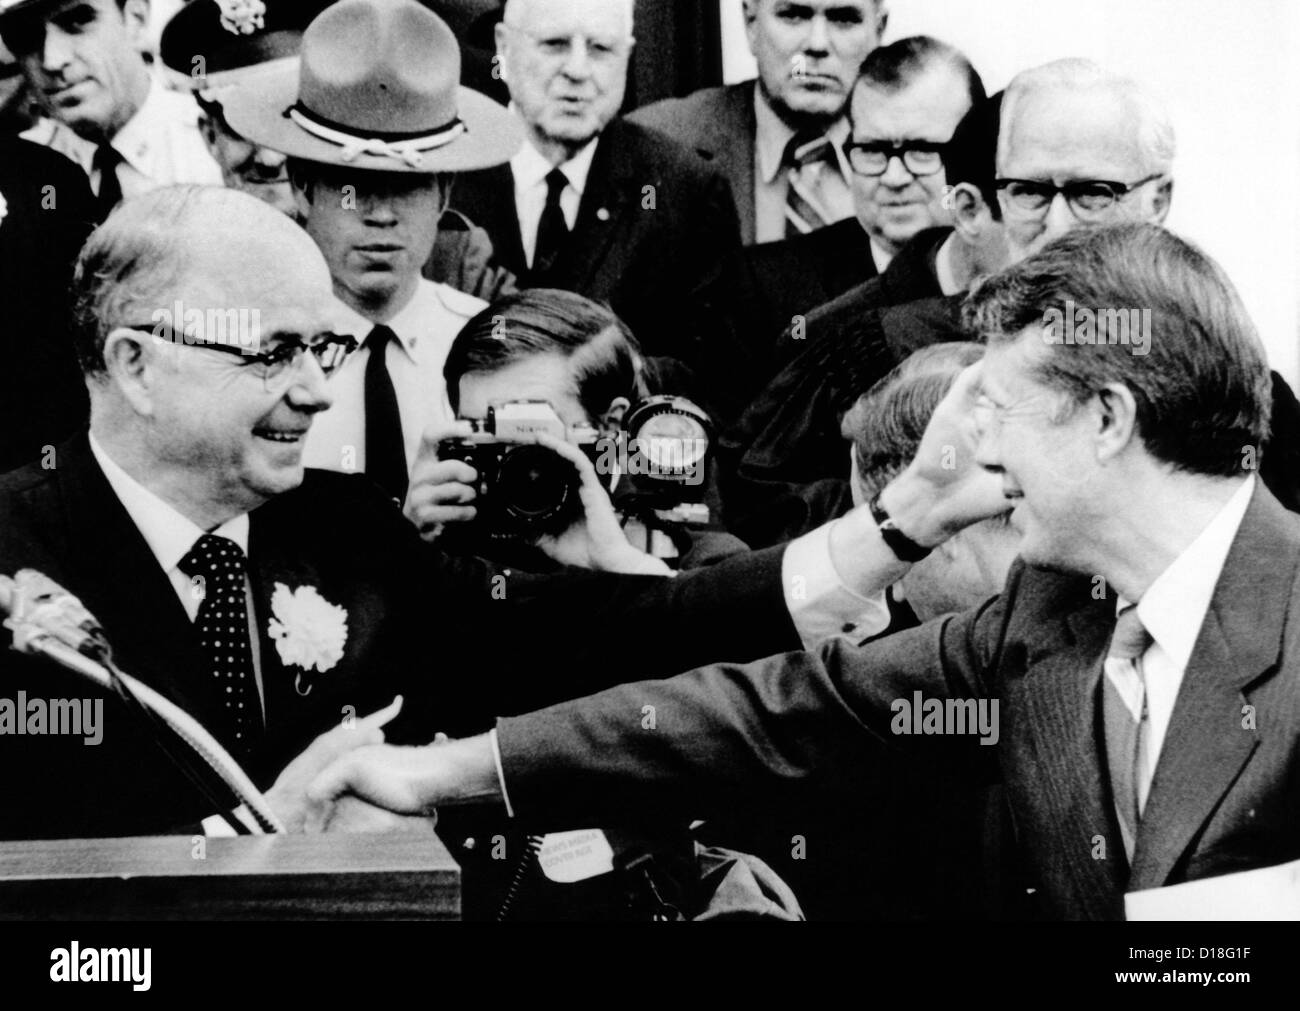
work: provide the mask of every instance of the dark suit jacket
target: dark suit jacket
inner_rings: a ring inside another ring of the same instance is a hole
[[[251,513],[249,556],[264,685],[267,734],[245,769],[262,789],[317,735],[337,725],[349,705],[359,717],[403,694],[408,702],[394,739],[426,742],[439,728],[455,735],[487,727],[495,714],[520,711],[601,688],[629,676],[664,676],[719,656],[752,657],[798,644],[782,595],[779,553],[747,554],[675,580],[606,576],[569,570],[547,577],[530,576],[472,559],[452,559],[425,545],[402,515],[365,479],[309,470],[303,484]],[[0,574],[36,567],[77,595],[103,624],[120,666],[204,721],[222,704],[202,668],[193,628],[169,580],[99,469],[83,436],[60,450],[51,470],[35,465],[0,478]],[[7,630],[0,641],[0,689],[6,698],[103,698],[104,736],[100,746],[85,746],[80,738],[0,735],[0,766],[41,771],[39,775],[5,775],[0,837],[126,836],[162,832],[214,813],[176,772],[113,696],[50,663],[12,653]],[[300,696],[266,632],[274,584],[310,586],[349,613],[345,656],[335,669],[310,675],[311,694]]]
[[[598,144],[573,231],[554,264],[543,274],[528,270],[515,202],[513,174],[509,165],[459,175],[451,195],[452,205],[489,233],[498,263],[517,275],[521,287],[554,287],[574,291],[610,305],[632,330],[648,354],[673,356],[693,365],[700,361],[723,310],[723,272],[738,244],[736,219],[725,179],[673,141],[651,130],[616,120],[607,127]]]
[[[749,246],[755,242],[755,142],[757,123],[754,105],[755,82],[752,80],[728,86],[702,89],[681,99],[668,99],[642,107],[626,117],[632,122],[658,130],[697,152],[712,163],[728,180],[739,218],[742,244]]]
[[[0,194],[6,206],[0,225],[0,303],[4,308],[4,322],[0,329],[0,445],[0,474],[38,456],[45,446],[55,446],[85,425],[89,403],[69,331],[70,287],[75,260],[96,216],[86,174],[65,157],[47,148],[15,138],[0,138]]]
[[[855,217],[792,239],[745,247],[739,252],[738,274],[729,303],[728,320],[737,347],[730,382],[736,385],[742,409],[774,375],[775,351],[783,336],[793,327],[797,316],[807,319],[815,310],[877,275],[868,236]]]
[[[748,667],[713,666],[658,684],[635,685],[497,724],[506,782],[515,811],[522,817],[576,825],[625,809],[704,814],[817,793],[845,804],[880,746],[944,750],[959,744],[965,761],[998,761],[1020,848],[1045,916],[1077,919],[1122,917],[1124,893],[1300,859],[1300,539],[1300,521],[1259,486],[1230,551],[1183,680],[1140,826],[1131,870],[1127,865],[1110,793],[1099,704],[1102,664],[1115,623],[1115,598],[1095,599],[1092,579],[1016,565],[1001,596],[966,614],[944,618],[856,649],[836,643],[819,652],[777,656]],[[920,691],[925,699],[998,699],[1000,737],[995,747],[981,746],[976,738],[894,736],[891,703]],[[632,706],[655,705],[659,732],[645,733],[625,716]]]

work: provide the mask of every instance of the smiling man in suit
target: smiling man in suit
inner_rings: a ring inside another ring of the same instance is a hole
[[[1131,224],[1073,231],[982,286],[973,296],[972,323],[991,344],[983,364],[960,380],[933,418],[915,461],[876,497],[882,540],[904,563],[949,537],[953,524],[932,511],[928,490],[945,459],[973,456],[999,484],[1024,538],[1002,595],[976,608],[857,648],[835,643],[816,653],[782,655],[749,667],[713,666],[664,682],[632,685],[499,724],[493,735],[421,749],[367,748],[341,760],[313,788],[324,799],[352,789],[397,809],[419,809],[467,795],[501,794],[519,815],[555,824],[627,809],[701,813],[822,791],[828,799],[854,789],[881,745],[955,752],[952,760],[996,762],[1005,785],[1026,877],[1045,916],[1082,919],[1123,917],[1124,894],[1299,858],[1300,654],[1300,519],[1284,510],[1251,469],[1267,430],[1271,379],[1258,336],[1229,280],[1207,256],[1155,225]],[[920,700],[949,715],[920,738],[900,713]],[[1103,321],[1089,339],[1059,325],[1072,306],[1090,307]],[[953,719],[959,702],[967,713],[999,703],[989,734]],[[644,732],[627,714],[647,706],[673,717]],[[1118,307],[1140,307],[1141,335],[1119,325]]]
[[[704,355],[721,305],[724,262],[739,245],[736,218],[726,180],[688,151],[658,133],[615,119],[623,102],[633,38],[632,2],[623,0],[510,0],[497,33],[499,63],[527,142],[509,164],[459,176],[451,204],[489,232],[499,262],[520,278],[521,286],[560,288],[608,303],[629,326],[647,352],[697,364]]]

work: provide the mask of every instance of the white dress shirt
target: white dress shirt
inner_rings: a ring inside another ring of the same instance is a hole
[[[786,238],[786,211],[789,183],[784,158],[786,149],[795,133],[770,107],[756,84],[754,98],[756,114],[755,161],[755,243],[779,241]],[[816,188],[821,205],[829,215],[828,225],[855,215],[850,170],[843,152],[843,145],[850,135],[850,127],[846,117],[840,117],[826,132],[834,153],[835,167],[827,165],[819,178]]]
[[[869,241],[870,252],[878,274],[883,274],[887,269],[892,261],[894,254],[880,245],[873,236]]]
[[[546,178],[555,167],[527,140],[519,153],[512,158],[510,164],[514,180],[516,209],[526,261],[531,268],[534,260],[538,229],[546,204],[548,189]],[[575,226],[597,146],[600,140],[599,136],[590,141],[576,156],[558,166],[569,182],[559,198],[568,229],[572,231]]]
[[[1137,605],[1137,614],[1154,642],[1138,660],[1107,659],[1104,664],[1105,674],[1136,721],[1140,721],[1143,687],[1145,681],[1147,713],[1145,767],[1138,770],[1136,783],[1139,812],[1144,808],[1184,675],[1230,550],[1255,489],[1255,478],[1252,474],[1191,544],[1153,582]],[[1117,608],[1122,611],[1132,605],[1121,597]]]
[[[219,186],[224,183],[221,171],[204,141],[199,127],[201,112],[192,96],[169,90],[151,78],[149,91],[143,104],[111,140],[110,145],[123,157],[116,171],[123,197],[128,198],[161,186],[182,183]],[[53,119],[43,118],[21,136],[58,151],[79,165],[88,176],[93,192],[100,193],[101,181],[93,166],[96,145],[78,135],[67,125]]]
[[[385,361],[397,399],[408,468],[414,463],[424,432],[431,426],[447,426],[454,418],[446,392],[443,369],[451,343],[468,320],[488,304],[449,286],[420,279],[411,301],[386,324],[397,335],[400,343],[388,342]],[[362,346],[328,382],[334,404],[314,419],[304,450],[304,464],[309,467],[353,473],[365,472],[365,409],[364,380],[370,349]],[[335,330],[363,342],[376,325],[339,301],[336,307]]]

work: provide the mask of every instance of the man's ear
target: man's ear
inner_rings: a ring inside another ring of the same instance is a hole
[[[978,188],[970,183],[960,183],[949,188],[946,201],[952,213],[954,226],[964,239],[971,242],[977,241],[992,219],[991,211]]]
[[[1095,435],[1098,461],[1104,462],[1117,457],[1135,437],[1137,428],[1136,413],[1136,402],[1131,391],[1121,383],[1111,383],[1101,389],[1095,396],[1096,411],[1098,422]]]
[[[150,5],[149,0],[127,0],[122,8],[122,14],[126,28],[128,38],[132,45],[138,52],[143,53],[150,49],[149,29],[150,17]]]
[[[888,26],[889,18],[889,11],[884,6],[882,1],[877,17],[877,31],[878,39],[883,39]]]
[[[613,400],[600,419],[602,427],[619,427],[631,406],[628,397],[618,397]]]
[[[756,22],[762,0],[743,0],[742,10],[746,35],[751,53],[756,53],[755,43],[757,32]]]
[[[300,174],[291,170],[289,174],[290,188],[292,192],[299,221],[304,224],[309,220],[312,208],[311,184],[302,178]]]
[[[1152,223],[1163,225],[1170,211],[1174,186],[1174,181],[1171,177],[1160,182],[1153,199],[1152,212]]]
[[[110,332],[106,338],[103,353],[109,385],[116,387],[138,415],[151,416],[154,412],[153,390],[164,355],[178,350],[164,339],[135,329],[119,328]]]

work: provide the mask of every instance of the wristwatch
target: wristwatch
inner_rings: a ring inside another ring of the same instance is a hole
[[[869,503],[869,509],[878,526],[882,538],[891,551],[902,561],[913,563],[920,561],[929,555],[932,549],[918,544],[901,531],[894,520],[884,508],[878,492]]]

